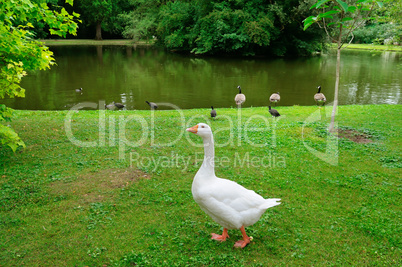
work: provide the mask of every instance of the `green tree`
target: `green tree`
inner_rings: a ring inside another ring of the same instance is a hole
[[[202,0],[192,1],[178,0],[176,1],[169,1],[160,5],[159,11],[156,20],[157,26],[155,32],[159,42],[168,49],[186,51],[190,51],[197,54],[212,54],[271,55],[281,56],[290,55],[306,55],[321,48],[323,34],[313,34],[313,31],[308,31],[308,34],[304,33],[300,21],[308,15],[308,6],[304,1],[294,0],[279,1],[249,0],[226,1],[220,0]],[[137,14],[137,18],[133,22],[131,28],[135,27],[137,31],[130,31],[138,33],[141,25],[140,20],[145,19]],[[155,21],[154,17],[146,15],[148,22]],[[149,28],[150,22],[141,28],[144,29]],[[142,17],[147,13],[141,12]]]
[[[63,7],[58,11],[49,9],[47,4],[43,1],[32,2],[28,0],[0,0],[0,99],[7,97],[25,97],[25,91],[20,85],[20,81],[27,73],[27,71],[38,70],[43,70],[49,68],[54,62],[53,54],[49,49],[40,42],[34,39],[33,26],[32,21],[45,23],[49,28],[50,33],[64,37],[68,33],[75,34],[77,27],[78,14],[74,13],[71,16]],[[14,151],[20,146],[25,146],[23,142],[13,130],[3,123],[11,120],[12,110],[3,104],[0,104],[0,123],[0,145],[5,145],[10,147]],[[67,0],[69,4],[73,5],[73,0]]]
[[[308,55],[322,48],[324,33],[318,34],[313,31],[304,32],[301,20],[309,15],[309,6],[306,1],[294,0],[273,0],[269,1],[261,0],[238,0],[234,1],[216,0],[198,0],[194,1],[184,0],[169,1],[165,0],[130,0],[133,7],[132,12],[126,13],[122,12],[120,17],[127,25],[123,33],[125,37],[137,40],[156,36],[159,44],[171,50],[191,52],[198,54],[209,54],[274,55],[278,56],[295,55]]]
[[[133,39],[134,41],[138,41],[142,39],[147,39],[147,40],[156,34],[157,18],[161,4],[161,0],[132,0],[131,3],[132,7],[132,11],[126,13],[124,12],[119,15],[119,19],[126,25],[123,32],[123,36],[126,38]]]
[[[102,28],[106,29],[111,32],[116,31],[121,31],[123,30],[118,19],[119,14],[124,13],[124,11],[129,9],[131,5],[129,0],[80,0],[78,3],[80,7],[82,14],[82,20],[89,24],[93,24],[96,26],[95,39],[98,40],[102,40]]]
[[[383,35],[380,41],[387,39],[391,40],[400,44],[402,43],[402,0],[384,0],[382,8],[378,9],[375,15],[376,20],[379,22],[379,26],[383,32]]]
[[[278,37],[280,30],[275,25],[277,17],[274,8],[276,4],[269,4],[264,1],[253,0],[253,1],[208,1],[198,1],[192,2],[180,1],[170,2],[161,8],[159,15],[158,36],[166,47],[173,49],[190,50],[194,53],[199,54],[232,53],[253,54],[256,49],[268,46],[270,42]]]
[[[181,1],[176,1],[174,2],[169,2],[165,5],[161,6],[158,17],[157,35],[159,40],[166,47],[170,49],[175,49],[187,51],[191,48],[194,41],[195,37],[192,33],[196,20],[197,22],[198,17],[195,6],[194,4]]]
[[[304,20],[304,28],[305,30],[314,24],[316,24],[325,31],[330,41],[337,44],[337,55],[336,74],[334,93],[334,100],[333,109],[331,115],[331,122],[328,130],[331,132],[335,132],[334,125],[336,112],[338,104],[338,95],[340,79],[340,71],[341,51],[345,44],[350,43],[353,39],[353,32],[364,24],[369,18],[376,6],[381,7],[382,3],[375,0],[352,0],[348,1],[336,0],[319,0],[310,8],[315,10],[318,14],[310,16]]]
[[[376,13],[377,19],[381,22],[389,22],[393,23],[402,24],[402,1],[400,0],[384,0],[382,8],[378,9]]]

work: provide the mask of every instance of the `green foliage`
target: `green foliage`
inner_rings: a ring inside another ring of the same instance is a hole
[[[214,53],[222,51],[227,52],[240,51],[245,49],[250,41],[250,39],[246,32],[245,22],[250,20],[249,14],[248,14],[242,10],[234,10],[227,7],[222,7],[222,10],[216,9],[201,19],[196,27],[196,33],[197,37],[195,41],[196,46],[193,50],[194,53]],[[253,30],[251,25],[248,27],[250,32]]]
[[[145,39],[149,40],[151,38],[156,35],[157,20],[159,9],[159,0],[133,0],[129,3],[134,7],[133,10],[128,13],[123,13],[119,15],[119,18],[125,26],[123,33],[123,37],[132,39],[135,41],[139,41]]]
[[[269,5],[259,11],[257,7],[261,4],[259,1],[253,1],[246,4],[230,5],[225,2],[215,4],[212,11],[198,20],[193,31],[196,38],[192,52],[201,54],[208,53],[215,54],[220,52],[231,53],[239,53],[245,55],[253,55],[262,47],[266,48],[270,45],[272,41],[277,39],[280,33],[275,24],[277,11],[281,16],[284,12],[279,8],[275,10],[276,5]]]
[[[375,10],[373,16],[378,23],[372,25],[370,24],[366,27],[360,30],[360,29],[356,31],[357,38],[362,38],[361,42],[370,42],[366,39],[371,39],[372,43],[387,44],[387,45],[395,43],[402,44],[402,1],[398,0],[384,0],[382,7]],[[377,36],[374,35],[376,30]]]
[[[125,11],[130,9],[131,5],[129,0],[78,0],[79,9],[82,14],[83,20],[85,22],[86,26],[91,25],[96,25],[96,34],[95,39],[100,40],[102,39],[102,29],[105,29],[111,32],[122,32],[124,28],[122,22],[119,18],[119,14],[124,14]]]
[[[402,1],[398,0],[384,0],[383,2],[383,6],[377,10],[376,11],[374,15],[377,20],[382,23],[390,23],[402,25]]]
[[[398,25],[394,24],[386,23],[380,24],[376,23],[372,24],[366,26],[362,28],[357,29],[354,33],[355,37],[353,41],[355,43],[363,43],[370,44],[374,43],[379,44],[384,44],[384,40],[391,40],[394,42],[400,42],[402,38],[402,27]]]
[[[68,32],[74,34],[77,28],[77,24],[74,20],[78,18],[78,14],[69,15],[63,7],[60,11],[50,10],[45,2],[41,2],[35,3],[28,0],[21,1],[13,0],[0,0],[0,99],[7,97],[24,97],[25,90],[20,86],[21,79],[26,75],[27,71],[38,70],[43,70],[49,68],[54,62],[51,51],[33,38],[34,38],[32,21],[42,22],[48,26],[50,33],[65,37]],[[12,129],[0,123],[0,144],[9,146],[14,152],[18,146],[23,146],[23,143]],[[10,110],[1,104],[0,113],[0,121],[10,119]]]
[[[79,2],[79,3],[83,11],[83,13],[86,17],[86,21],[89,23],[95,23],[98,21],[102,21],[111,16],[113,11],[113,1],[111,0],[83,0]]]
[[[156,25],[156,18],[155,13],[145,15],[141,13],[134,12],[130,14],[123,14],[119,15],[121,20],[125,21],[126,26],[123,32],[123,36],[126,38],[131,39],[136,42],[144,39],[148,39],[153,36],[155,31]]]
[[[24,143],[14,131],[9,127],[2,124],[0,124],[0,145],[3,146],[9,146],[14,152],[19,146],[24,147],[26,147]],[[11,120],[12,112],[13,110],[9,108],[2,104],[0,104],[0,122],[5,121],[10,122]]]
[[[304,25],[304,30],[308,29],[312,25],[316,23],[321,27],[325,29],[329,35],[333,35],[340,36],[348,38],[355,29],[361,26],[366,21],[370,19],[369,14],[370,16],[375,6],[375,5],[382,6],[381,2],[374,0],[367,0],[349,1],[345,2],[341,0],[320,0],[310,7],[319,13],[308,17],[303,21]],[[342,31],[342,29],[348,30],[344,33]]]
[[[174,2],[169,2],[165,5],[161,7],[158,21],[159,21],[157,29],[158,36],[166,47],[172,49],[182,49],[184,50],[189,49],[195,38],[191,33],[193,27],[196,19],[195,9],[193,5],[189,3],[180,1],[176,1]]]
[[[270,2],[261,0],[243,1],[155,1],[136,0],[131,2],[134,8],[129,14],[124,13],[119,16],[127,25],[124,31],[124,36],[135,40],[146,39],[155,36],[160,44],[171,50],[191,52],[197,54],[275,55],[279,56],[290,55],[306,55],[317,49],[321,45],[322,34],[304,34],[299,22],[308,12],[308,6],[295,0]]]

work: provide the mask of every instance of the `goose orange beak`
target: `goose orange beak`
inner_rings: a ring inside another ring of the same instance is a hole
[[[195,134],[198,132],[198,125],[196,125],[190,128],[187,128],[186,131],[191,132]]]

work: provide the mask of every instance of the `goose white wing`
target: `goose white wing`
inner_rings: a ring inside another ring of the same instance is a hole
[[[217,178],[214,181],[197,188],[193,188],[193,195],[195,200],[205,212],[213,218],[217,222],[223,226],[230,229],[239,228],[243,225],[248,226],[257,222],[266,209],[281,204],[276,202],[279,199],[265,199],[253,191],[249,190],[234,182],[226,179]]]

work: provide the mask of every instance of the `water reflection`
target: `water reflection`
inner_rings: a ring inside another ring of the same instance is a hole
[[[271,60],[264,59],[200,58],[169,53],[155,48],[143,47],[79,46],[81,47],[53,47],[57,64],[51,70],[32,73],[23,79],[22,85],[26,90],[26,98],[0,100],[7,105],[17,109],[64,110],[84,101],[95,102],[103,100],[109,103],[114,101],[124,103],[128,109],[149,109],[144,100],[155,102],[168,102],[183,108],[235,107],[234,97],[237,92],[237,85],[241,85],[247,100],[242,107],[259,106],[268,106],[270,94],[279,91],[281,95],[280,105],[316,105],[313,98],[317,86],[321,85],[329,103],[333,100],[334,79],[336,59],[334,53],[314,58],[290,60],[279,59]],[[402,65],[400,52],[342,51],[341,82],[339,100],[339,104],[401,104]],[[82,94],[76,93],[74,89],[83,87]]]

